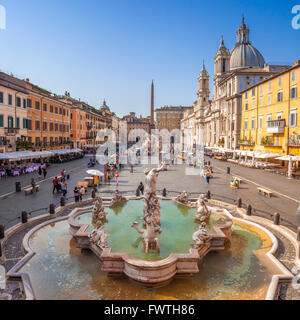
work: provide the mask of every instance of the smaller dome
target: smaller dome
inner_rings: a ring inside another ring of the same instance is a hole
[[[108,107],[105,100],[103,101],[103,105],[99,108],[109,110],[110,111],[109,105]]]

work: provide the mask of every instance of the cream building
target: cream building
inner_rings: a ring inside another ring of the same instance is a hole
[[[25,141],[27,138],[27,129],[28,125],[27,112],[27,99],[29,91],[27,90],[25,81],[16,78],[7,74],[0,72],[0,152],[16,151],[18,141],[21,140]]]
[[[209,100],[210,96],[209,83],[210,77],[204,65],[198,79],[198,85],[197,100],[194,107],[194,120],[195,130],[194,143],[201,144],[201,130],[203,130],[203,142],[205,146],[220,146],[233,149],[239,148],[239,143],[241,127],[241,113],[242,91],[277,73],[287,69],[287,66],[275,66],[267,65],[262,55],[250,42],[250,29],[246,26],[243,18],[242,23],[237,31],[237,41],[235,47],[230,51],[225,47],[223,36],[214,59],[214,75],[213,80],[214,84],[213,89],[212,100]],[[185,118],[181,123],[185,123]]]

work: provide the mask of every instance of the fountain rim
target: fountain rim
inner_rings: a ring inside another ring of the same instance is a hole
[[[33,287],[31,283],[29,273],[19,273],[19,270],[27,264],[36,253],[29,245],[29,240],[34,233],[46,226],[55,223],[67,220],[72,212],[68,216],[61,217],[58,215],[62,214],[65,208],[59,207],[54,217],[49,219],[48,215],[44,215],[37,218],[37,220],[47,219],[47,220],[37,225],[27,232],[23,238],[22,245],[26,255],[6,273],[9,278],[20,278],[24,288],[26,300],[35,300],[36,298]],[[268,235],[272,242],[272,246],[265,255],[269,258],[269,260],[283,272],[280,274],[274,274],[271,279],[265,300],[274,300],[275,298],[278,286],[281,281],[292,280],[293,276],[289,270],[276,258],[275,254],[278,247],[278,241],[271,231],[259,224],[262,221],[250,221],[245,218],[237,218],[232,216],[226,208],[222,208],[223,212],[230,217],[232,217],[232,221],[239,221],[247,225],[251,225],[259,229]],[[22,224],[12,227],[7,231],[3,243],[5,243],[7,239],[24,228]],[[276,230],[288,237],[292,244],[296,247],[297,244],[295,239],[293,239],[291,234],[287,236],[287,231],[280,226]],[[83,208],[75,207],[73,203],[67,206],[77,209],[85,209],[86,207]],[[94,199],[88,199],[85,204],[93,203]],[[220,206],[229,204],[219,201]],[[132,199],[140,199],[140,197],[129,197]],[[164,198],[164,200],[172,200],[172,198]],[[294,260],[299,260],[297,256]]]

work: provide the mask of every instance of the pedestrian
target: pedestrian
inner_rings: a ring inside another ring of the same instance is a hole
[[[74,189],[74,194],[75,202],[79,202],[79,191],[77,187],[77,185]]]
[[[30,183],[32,187],[32,193],[36,191],[36,183],[34,178],[31,178]]]
[[[42,174],[42,169],[40,165],[38,171],[39,176],[43,175]]]
[[[55,177],[52,182],[53,182],[53,195],[56,189],[57,193],[58,191],[58,181],[57,177]]]
[[[210,174],[208,174],[210,173],[206,174],[206,181],[208,185],[210,181]]]
[[[116,171],[115,175],[116,183],[117,187],[119,183],[119,175],[118,171]]]
[[[43,174],[45,180],[47,175],[47,170],[45,166],[43,169]]]
[[[144,186],[142,182],[140,182],[139,187],[139,189],[142,195],[144,194]]]
[[[85,193],[85,189],[84,186],[81,186],[80,190],[79,191],[79,197],[80,201],[82,201],[82,197],[83,197]]]
[[[66,196],[67,192],[67,183],[64,179],[61,185],[63,196],[64,198]]]
[[[111,179],[111,173],[112,172],[108,171],[108,177],[107,175],[108,181],[109,186],[110,185]]]
[[[130,172],[133,173],[133,164],[129,165],[131,166]]]

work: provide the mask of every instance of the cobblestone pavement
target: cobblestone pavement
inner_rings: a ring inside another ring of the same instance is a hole
[[[184,165],[171,166],[167,171],[160,173],[158,181],[158,190],[166,188],[169,195],[177,195],[169,192],[172,191],[181,191],[185,190],[189,192],[201,193],[205,193],[209,190],[213,195],[214,198],[226,201],[232,203],[240,196],[244,204],[251,204],[254,209],[254,214],[258,214],[271,218],[270,215],[279,212],[283,218],[295,224],[296,220],[296,214],[298,203],[290,198],[299,199],[300,199],[300,180],[289,180],[285,177],[261,170],[242,167],[215,160],[205,159],[212,161],[215,170],[209,185],[206,182],[199,174],[194,175],[200,171]],[[40,192],[25,197],[24,192],[18,193],[13,193],[7,196],[1,197],[1,195],[14,190],[16,181],[21,181],[23,187],[30,179],[31,175],[23,176],[19,178],[9,178],[0,181],[0,223],[8,227],[13,225],[18,222],[18,218],[24,210],[30,212],[42,208],[44,209],[31,214],[34,216],[47,212],[50,203],[58,204],[60,199],[60,195],[52,194],[52,176],[59,174],[60,170],[64,168],[71,173],[71,177],[68,181],[68,192],[67,197],[73,197],[72,191],[75,185],[86,176],[87,165],[89,158],[82,159],[60,165],[52,165],[48,172],[48,179],[40,183]],[[134,174],[130,173],[129,167],[125,167],[120,173],[119,190],[130,194],[134,194],[140,182],[145,180],[144,170],[148,165],[138,165],[134,167]],[[231,166],[231,172],[244,178],[251,181],[243,181],[239,190],[230,189],[230,183],[231,175],[226,174],[225,170],[227,166]],[[267,198],[258,194],[256,184],[272,189],[285,195],[289,198],[277,194],[271,198]],[[110,185],[101,185],[99,189],[104,194],[112,193],[117,189],[113,179]],[[99,165],[95,168],[103,171],[103,166]],[[37,177],[36,172],[33,176]]]

